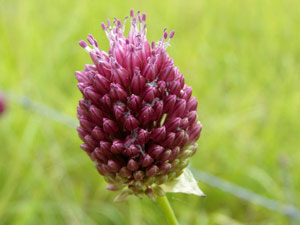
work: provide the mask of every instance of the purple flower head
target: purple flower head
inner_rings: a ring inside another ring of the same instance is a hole
[[[78,87],[83,96],[77,109],[77,115],[81,125],[77,129],[80,138],[85,142],[81,147],[96,164],[97,169],[105,178],[109,184],[108,190],[116,190],[127,187],[130,193],[140,196],[144,193],[155,197],[155,190],[160,190],[159,185],[172,180],[181,175],[183,170],[188,164],[189,158],[195,153],[197,146],[196,142],[202,129],[202,125],[197,120],[197,98],[191,97],[192,88],[184,84],[184,78],[166,51],[170,41],[174,34],[174,30],[169,33],[164,29],[162,37],[158,42],[149,43],[146,37],[146,14],[137,13],[137,17],[134,16],[134,10],[130,11],[130,30],[128,36],[124,36],[126,17],[124,23],[115,18],[112,24],[108,19],[107,25],[102,22],[101,26],[109,41],[110,47],[108,53],[102,50],[92,35],[88,35],[88,43],[80,40],[79,45],[85,49],[90,55],[94,65],[86,65],[85,70],[75,72],[78,82]]]

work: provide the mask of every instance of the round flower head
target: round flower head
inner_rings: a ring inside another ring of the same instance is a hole
[[[174,35],[174,30],[169,33],[164,29],[162,38],[157,42],[148,43],[146,36],[146,14],[141,14],[138,10],[136,18],[132,9],[130,15],[131,24],[128,36],[124,36],[126,18],[122,26],[121,21],[115,18],[112,24],[108,19],[107,24],[101,24],[109,41],[110,47],[108,53],[100,49],[96,40],[89,34],[87,40],[90,45],[83,41],[78,42],[91,56],[94,65],[86,65],[84,71],[76,71],[76,77],[79,82],[78,87],[83,95],[83,99],[79,101],[79,105],[77,109],[77,114],[80,124],[77,130],[84,143],[81,147],[95,163],[97,169],[104,177],[109,184],[107,188],[111,190],[118,190],[126,187],[126,193],[141,196],[145,193],[150,197],[161,194],[160,184],[171,181],[182,174],[184,168],[188,165],[189,159],[195,152],[197,147],[196,142],[203,126],[197,120],[197,98],[191,97],[192,88],[184,84],[184,77],[174,65],[173,59],[169,57],[166,51],[170,40]]]

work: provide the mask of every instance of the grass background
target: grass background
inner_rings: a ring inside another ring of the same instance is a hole
[[[148,37],[151,41],[160,39],[164,27],[177,30],[168,52],[185,76],[186,83],[193,86],[193,95],[199,99],[199,117],[205,127],[199,142],[198,152],[191,162],[193,167],[211,173],[268,197],[300,207],[300,138],[300,4],[299,0],[204,0],[182,1],[178,0],[126,1],[17,0],[0,0],[0,88],[29,96],[33,99],[74,117],[76,107],[80,94],[76,86],[74,71],[83,69],[85,63],[91,62],[88,55],[78,45],[78,40],[84,39],[88,33],[93,33],[103,50],[108,48],[108,42],[100,27],[100,22],[112,17],[124,18],[132,7],[147,12]],[[148,199],[131,198],[129,202],[117,204],[112,201],[116,194],[106,190],[104,180],[98,174],[89,158],[79,148],[80,141],[76,131],[26,110],[14,104],[9,104],[9,110],[0,120],[0,224],[27,225],[41,224],[46,225],[75,224],[93,225],[100,224],[129,224],[133,225],[166,224],[159,207]],[[241,200],[212,187],[199,183],[209,198],[204,199],[183,195],[168,195],[181,224],[215,224],[226,225],[249,224],[297,224],[284,216]]]

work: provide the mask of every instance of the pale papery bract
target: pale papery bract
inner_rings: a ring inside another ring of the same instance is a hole
[[[157,195],[164,194],[159,185],[173,180],[182,174],[183,170],[189,163],[189,159],[195,152],[197,148],[196,142],[202,129],[201,123],[197,121],[197,98],[191,97],[192,88],[184,84],[184,77],[174,65],[173,59],[169,57],[166,51],[170,41],[174,35],[174,30],[169,33],[164,29],[162,38],[157,42],[148,43],[146,36],[146,14],[141,14],[138,10],[136,18],[132,9],[130,15],[131,24],[128,36],[124,36],[126,18],[122,26],[121,21],[115,18],[112,25],[109,20],[101,25],[107,36],[110,46],[108,53],[100,49],[96,41],[90,33],[87,39],[88,43],[82,41],[78,42],[91,56],[94,65],[86,65],[84,71],[75,71],[79,89],[83,95],[83,99],[79,101],[77,112],[80,125],[77,129],[79,136],[84,142],[81,147],[95,163],[97,169],[109,184],[106,189],[113,190],[125,189],[124,195],[134,194],[140,196],[146,194],[153,199]]]

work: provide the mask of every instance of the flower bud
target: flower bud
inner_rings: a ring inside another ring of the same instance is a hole
[[[152,157],[148,154],[147,153],[144,157],[142,164],[142,167],[147,167],[153,163],[154,161]]]
[[[124,125],[127,130],[130,131],[135,129],[139,126],[139,122],[136,118],[131,115],[129,115],[125,121]]]
[[[175,131],[179,128],[181,120],[181,118],[177,117],[175,118],[173,118],[165,122],[165,126],[167,130],[167,132],[171,132]]]
[[[132,110],[133,112],[137,112],[139,109],[141,105],[141,99],[140,97],[135,95],[131,95],[129,99],[127,104],[131,111]]]
[[[121,154],[123,152],[124,148],[124,144],[122,143],[123,142],[117,139],[115,139],[112,144],[111,148],[111,152],[114,154]]]
[[[122,85],[111,83],[110,87],[110,91],[109,94],[111,98],[117,101],[126,102],[127,97],[128,95],[126,91],[120,86]]]
[[[132,157],[137,156],[140,152],[139,148],[135,145],[133,144],[132,144],[127,148],[125,148],[124,152],[127,156]]]
[[[119,128],[118,127],[116,123],[112,120],[105,118],[103,120],[103,130],[108,133],[111,134],[113,134],[117,132]]]
[[[145,78],[143,76],[139,75],[134,75],[131,82],[131,89],[132,93],[134,93],[136,95],[140,95],[142,92],[145,86],[146,82]]]
[[[131,159],[128,161],[127,168],[131,171],[136,171],[139,167],[138,163],[133,159]]]
[[[154,109],[153,111],[152,107],[146,106],[144,106],[141,111],[141,112],[139,116],[139,120],[142,125],[148,124],[147,123],[151,120],[154,113]]]
[[[95,74],[94,80],[94,84],[100,94],[103,95],[105,94],[109,91],[110,87],[110,81],[103,76],[98,74],[96,76]]]
[[[150,137],[153,141],[157,142],[157,143],[165,138],[166,134],[166,130],[165,126],[161,126],[163,127],[159,127],[152,130]]]
[[[138,133],[138,135],[137,139],[139,143],[143,145],[144,144],[147,142],[148,142],[150,135],[150,134],[147,130],[141,129],[140,129]]]

